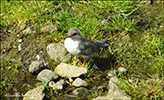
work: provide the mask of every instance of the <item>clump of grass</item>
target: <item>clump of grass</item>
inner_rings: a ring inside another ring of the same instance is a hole
[[[10,92],[13,89],[13,84],[8,83],[7,80],[9,79],[7,77],[6,75],[4,79],[2,79],[2,77],[0,78],[0,90],[2,91],[0,92],[1,97],[4,97],[4,95],[6,95],[6,93]],[[1,75],[2,76],[2,75]]]
[[[164,48],[163,43],[164,45],[164,40],[154,31],[148,32],[146,31],[141,38],[141,40],[139,40],[136,42],[134,42],[133,46],[129,46],[128,44],[130,43],[123,44],[117,49],[115,49],[115,53],[113,54],[117,54],[117,61],[119,62],[118,66],[120,66],[128,68],[130,73],[129,77],[123,78],[127,80],[125,80],[120,82],[119,86],[127,92],[132,98],[137,99],[164,99],[162,98],[163,96],[163,79],[164,78],[160,79],[156,77],[152,77],[152,76],[160,74],[163,78],[164,74],[163,76],[164,56]],[[128,81],[128,79],[134,77],[137,79],[136,83],[132,83],[132,84]],[[149,80],[153,80],[149,83],[147,83],[147,81],[151,81]]]
[[[9,58],[5,58],[7,59],[2,59],[1,62],[1,76],[0,81],[1,81],[0,85],[0,89],[2,90],[0,93],[0,95],[4,95],[3,96],[7,94],[5,93],[8,93],[13,89],[14,85],[15,84],[11,84],[8,80],[9,77],[6,75],[5,74],[9,71],[13,72],[11,73],[10,74],[10,78],[14,75],[18,73],[20,68],[21,63],[19,61]],[[5,77],[1,77],[4,76],[5,75]]]
[[[135,82],[132,83],[127,80],[121,80],[119,84],[117,85],[120,87],[125,90],[126,94],[127,92],[129,96],[130,95],[132,98],[137,100],[138,99],[163,99],[164,95],[163,88],[162,88],[164,83],[163,82],[163,78],[160,78],[160,79],[157,77],[152,77],[145,79],[137,78]]]
[[[3,70],[7,70],[7,71],[11,70],[16,73],[18,73],[21,63],[19,60],[11,59],[12,58],[9,58],[1,60],[1,66]]]

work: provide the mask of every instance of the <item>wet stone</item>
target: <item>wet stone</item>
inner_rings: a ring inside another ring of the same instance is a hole
[[[45,69],[41,71],[37,76],[37,80],[42,81],[46,83],[50,82],[49,81],[57,79],[59,76],[54,72],[48,69]]]

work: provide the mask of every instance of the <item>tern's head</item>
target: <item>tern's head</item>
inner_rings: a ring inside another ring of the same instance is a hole
[[[76,28],[71,28],[68,32],[68,37],[79,37],[80,35],[80,31]]]

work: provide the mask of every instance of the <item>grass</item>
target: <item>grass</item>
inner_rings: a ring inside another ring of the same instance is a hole
[[[8,83],[7,80],[7,78],[6,75],[3,81],[1,77],[0,81],[1,81],[0,85],[1,93],[0,91],[0,96],[4,97],[3,96],[3,95],[12,90],[10,89],[13,89],[13,84]]]
[[[45,43],[57,42],[61,42],[63,43],[69,29],[73,27],[78,28],[81,32],[83,37],[93,40],[103,39],[107,39],[111,41],[110,52],[114,56],[115,60],[114,64],[112,65],[114,68],[123,67],[129,70],[129,74],[120,78],[120,83],[118,84],[120,88],[124,89],[126,93],[134,99],[164,99],[163,86],[163,79],[164,75],[163,71],[164,63],[164,40],[163,19],[164,17],[162,7],[155,6],[151,6],[147,7],[143,5],[137,3],[137,1],[126,1],[126,0],[111,2],[113,1],[57,1],[59,2],[51,1],[35,1],[31,2],[23,1],[9,1],[2,0],[1,3],[3,3],[1,11],[1,15],[2,19],[1,24],[1,29],[6,29],[7,27],[16,26],[20,23],[22,24],[25,23],[30,26],[34,26],[36,31],[38,30],[36,34],[37,38],[44,39]],[[49,24],[53,24],[56,25],[58,30],[52,33],[40,33],[40,28],[45,26]],[[15,70],[19,70],[19,64],[15,64],[11,67],[9,66],[5,69]],[[10,85],[5,81],[1,85],[1,89],[10,89]],[[121,37],[126,35],[130,35],[130,39],[126,41],[121,41]],[[132,83],[128,80],[133,78],[137,80]],[[91,77],[93,73],[89,73],[86,77]],[[11,65],[9,61],[3,64]],[[155,76],[159,74],[162,78]],[[99,95],[94,94],[94,98]],[[113,58],[108,58],[108,61]],[[72,61],[69,58],[68,62]],[[14,36],[17,34],[13,34]]]

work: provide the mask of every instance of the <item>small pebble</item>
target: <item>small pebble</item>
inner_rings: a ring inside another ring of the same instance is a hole
[[[22,39],[20,39],[17,41],[21,43],[22,41]]]
[[[118,72],[125,74],[129,71],[125,68],[124,67],[120,67],[119,69],[118,67]]]
[[[35,57],[39,60],[40,60],[40,56],[38,55]]]
[[[22,48],[21,49],[21,44],[19,44],[18,46],[18,50],[19,52]]]

